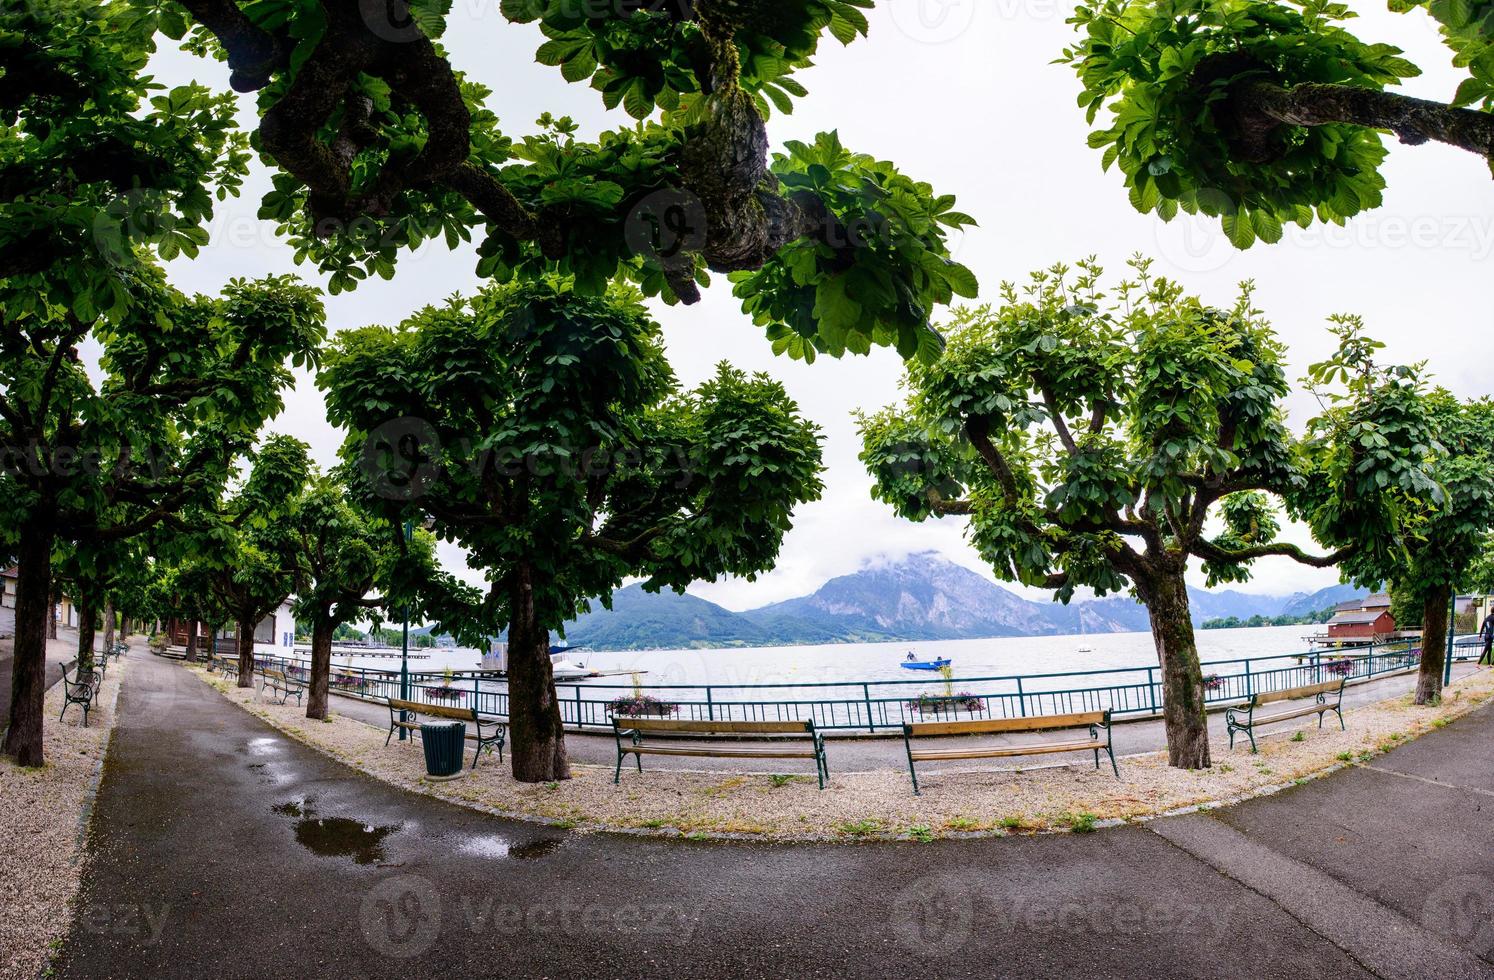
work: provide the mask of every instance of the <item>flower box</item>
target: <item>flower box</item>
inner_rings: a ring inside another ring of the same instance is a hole
[[[651,695],[630,695],[617,697],[610,704],[611,715],[621,717],[641,717],[650,716],[661,717],[678,713],[679,704],[666,702]]]
[[[922,694],[915,700],[908,702],[907,707],[922,714],[939,714],[947,711],[952,712],[962,711],[973,714],[983,713],[986,709],[985,699],[971,692],[958,692],[951,695],[936,695]]]

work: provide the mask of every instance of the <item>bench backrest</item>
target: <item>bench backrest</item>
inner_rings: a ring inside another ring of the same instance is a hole
[[[454,720],[471,721],[475,720],[476,715],[474,707],[460,708],[449,706],[435,705],[419,702],[407,701],[395,698],[388,698],[388,704],[392,711],[407,711],[430,717],[436,717]]]
[[[813,722],[802,720],[778,721],[727,721],[636,718],[613,716],[614,729],[623,730],[708,734],[805,734],[813,731]]]
[[[1261,705],[1284,700],[1293,700],[1309,697],[1314,697],[1320,694],[1331,694],[1341,690],[1345,682],[1345,678],[1330,681],[1270,692],[1255,694],[1255,704]]]
[[[283,671],[273,670],[267,670],[263,672],[263,677],[268,680],[274,680],[282,682],[286,681],[286,676]]]
[[[907,736],[974,734],[990,734],[1076,728],[1108,724],[1106,711],[1092,712],[1000,719],[939,722],[911,723],[903,725]]]

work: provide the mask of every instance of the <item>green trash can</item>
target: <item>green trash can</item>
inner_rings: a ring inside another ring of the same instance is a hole
[[[420,728],[428,775],[435,777],[451,777],[462,773],[465,744],[466,725],[462,722],[445,722],[441,723],[422,723]]]

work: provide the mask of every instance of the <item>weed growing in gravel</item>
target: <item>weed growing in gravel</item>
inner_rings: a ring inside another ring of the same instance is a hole
[[[796,777],[790,774],[770,774],[768,778],[773,788],[780,788],[795,781]]]
[[[978,829],[980,825],[975,821],[962,816],[958,816],[945,821],[945,828],[949,830],[960,832],[973,831]]]
[[[1450,724],[1450,719],[1444,717],[1435,719],[1432,723],[1432,727],[1435,729],[1440,729],[1445,727]]]
[[[867,818],[858,821],[841,823],[836,826],[836,832],[844,836],[859,837],[869,836],[880,832],[883,828],[882,821],[872,818]]]
[[[1072,833],[1090,833],[1095,831],[1097,816],[1090,813],[1081,813],[1077,814],[1066,814],[1062,819]]]
[[[911,840],[923,843],[929,843],[934,840],[934,836],[930,827],[923,825],[916,825],[908,828],[907,837]]]
[[[1344,751],[1337,754],[1335,757],[1338,761],[1345,762],[1349,762],[1353,761],[1354,756],[1352,752],[1348,751]]]
[[[1290,740],[1292,742],[1299,743],[1305,741],[1305,732],[1299,731],[1294,734]]]

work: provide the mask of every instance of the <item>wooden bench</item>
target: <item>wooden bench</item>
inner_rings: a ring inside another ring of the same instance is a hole
[[[474,769],[483,750],[491,752],[496,748],[499,762],[503,761],[503,749],[506,742],[506,724],[492,717],[483,718],[475,707],[461,708],[387,698],[390,714],[390,725],[386,747],[397,731],[402,729],[411,733],[412,737],[420,734],[421,717],[471,722],[476,729],[466,733],[466,740],[477,742],[471,769]]]
[[[261,695],[268,689],[271,693],[272,699],[279,694],[278,704],[286,704],[290,696],[295,696],[299,706],[305,691],[305,684],[290,677],[282,670],[266,670],[262,673]]]
[[[100,681],[98,675],[90,672],[75,673],[74,679],[69,679],[67,666],[62,668],[62,679],[64,686],[64,704],[58,721],[63,719],[69,706],[75,704],[80,705],[83,712],[84,727],[88,726],[89,713],[97,692]]]
[[[621,718],[614,716],[613,723],[618,755],[614,783],[619,783],[622,764],[627,754],[634,754],[639,774],[642,770],[642,754],[730,758],[802,758],[815,760],[819,787],[822,791],[829,776],[823,735],[816,730],[812,720],[776,721],[693,721],[666,719]],[[702,736],[715,739],[720,736],[732,736],[736,739],[721,739],[709,745],[669,744],[644,743],[644,736],[648,733]],[[784,735],[808,736],[807,744],[800,740],[784,740],[778,744],[754,746],[735,744],[735,740],[743,737],[759,739]]]
[[[236,680],[238,673],[238,662],[236,658],[213,656],[208,663],[207,669],[210,673],[215,669],[226,677]]]
[[[1249,737],[1253,753],[1258,752],[1254,729],[1258,726],[1314,714],[1318,714],[1318,726],[1321,730],[1324,715],[1330,711],[1337,715],[1342,729],[1346,730],[1341,708],[1344,688],[1348,677],[1344,676],[1336,680],[1265,693],[1256,693],[1243,705],[1231,707],[1226,710],[1226,721],[1230,748],[1233,748],[1236,732],[1245,732]],[[1256,710],[1264,705],[1312,697],[1309,703],[1271,712],[1265,715],[1257,715]]]
[[[903,732],[914,793],[920,795],[916,771],[916,762],[1003,757],[1093,750],[1095,767],[1099,769],[1099,752],[1105,750],[1119,779],[1111,735],[1111,711],[1106,711],[990,720],[914,723],[903,724]],[[1087,727],[1089,737],[1015,745],[985,745],[967,744],[944,748],[914,748],[913,739],[926,736],[981,735],[1052,731]]]

